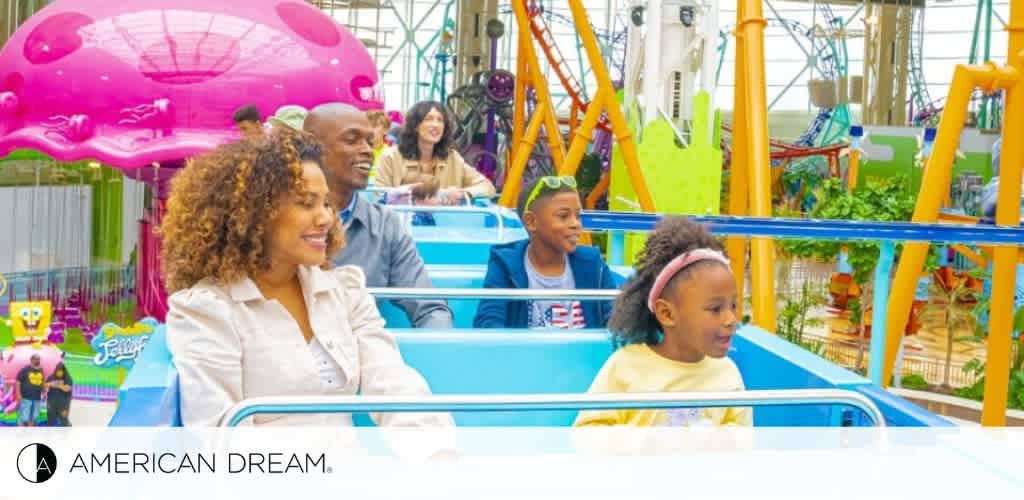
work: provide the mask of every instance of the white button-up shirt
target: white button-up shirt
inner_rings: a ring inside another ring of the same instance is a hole
[[[316,345],[307,344],[297,323],[277,300],[266,300],[249,278],[224,286],[206,280],[170,296],[167,318],[167,340],[179,377],[182,422],[186,426],[216,426],[229,407],[244,399],[262,396],[301,395],[427,395],[431,392],[424,378],[404,362],[393,338],[384,328],[384,323],[365,285],[365,277],[359,267],[343,266],[328,272],[314,267],[300,267],[299,276]],[[259,415],[252,417],[253,424],[324,426],[353,425],[349,414],[324,414],[320,415]],[[370,415],[378,425],[409,427],[454,427],[449,414],[388,413]],[[326,384],[322,377],[339,377]]]

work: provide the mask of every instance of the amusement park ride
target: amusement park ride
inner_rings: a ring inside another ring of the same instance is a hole
[[[594,193],[607,196],[612,211],[633,213],[586,213],[585,225],[624,232],[647,230],[660,214],[683,213],[697,217],[725,235],[740,295],[750,274],[753,326],[770,333],[776,326],[774,238],[821,230],[830,237],[914,239],[903,249],[887,304],[875,311],[885,356],[871,357],[887,386],[912,304],[913,294],[928,248],[927,238],[960,232],[992,245],[992,298],[983,425],[1001,425],[1005,419],[1015,267],[1019,258],[1017,232],[1024,144],[1004,140],[996,228],[939,227],[942,193],[951,183],[952,166],[974,90],[1005,93],[1002,137],[1024,137],[1024,0],[1011,0],[1007,64],[957,65],[916,203],[912,225],[870,225],[880,233],[866,235],[867,225],[790,220],[772,218],[772,188],[781,169],[772,165],[810,156],[827,157],[830,175],[842,175],[839,158],[850,123],[848,102],[827,103],[795,145],[769,139],[765,51],[766,19],[763,0],[738,0],[733,32],[723,36],[718,2],[711,0],[630,0],[621,82],[615,80],[582,0],[565,0],[595,87],[590,94],[561,53],[541,1],[512,0],[513,24],[487,23],[483,34],[491,49],[480,51],[480,67],[467,71],[459,47],[444,45],[460,39],[447,23],[436,38],[421,46],[411,37],[401,41],[441,77],[403,90],[405,99],[435,93],[461,111],[459,146],[468,149],[485,128],[482,162],[504,165],[499,206],[513,207],[532,157],[543,151],[558,174],[575,176],[586,154],[607,146],[607,164]],[[401,47],[378,68],[361,39],[309,4],[251,0],[247,2],[185,2],[196,17],[160,32],[163,11],[183,8],[181,1],[149,0],[137,5],[90,0],[60,0],[20,26],[0,53],[0,154],[31,147],[60,161],[95,159],[149,185],[154,196],[141,230],[136,292],[142,315],[162,318],[167,308],[158,273],[159,240],[153,230],[164,208],[167,180],[187,158],[237,138],[229,116],[241,103],[238,89],[265,111],[289,104],[310,107],[329,101],[351,102],[362,109],[381,109],[380,72],[391,70]],[[905,96],[906,81],[916,79],[912,58],[893,60],[881,56],[887,49],[913,46],[912,26],[921,27],[920,3],[867,2],[865,6],[866,70],[861,89],[867,126],[902,121],[908,100],[922,113],[937,108],[920,88]],[[732,125],[724,126],[714,101],[723,38],[736,41]],[[813,30],[809,60],[825,53],[832,59],[825,79],[849,89],[844,50]],[[496,45],[505,32],[516,33],[515,72],[498,69]],[[728,207],[719,207],[723,153],[728,148]],[[622,257],[635,242],[619,235],[609,243],[609,253]],[[556,105],[552,73],[570,102],[567,116]],[[841,37],[849,21],[829,17],[830,35]],[[68,93],[71,75],[99,75]],[[53,316],[65,323],[77,320],[64,307],[60,302]],[[211,21],[219,16],[238,18],[249,30]],[[448,62],[456,74],[473,75],[448,87]],[[140,32],[126,34],[116,19],[131,19]],[[401,22],[408,33],[422,24],[408,21],[411,6]],[[694,193],[693,200],[678,200],[683,184]],[[200,49],[217,51],[218,58],[198,58]],[[199,23],[208,31],[201,41],[193,33]],[[729,131],[732,140],[723,149],[722,130]]]

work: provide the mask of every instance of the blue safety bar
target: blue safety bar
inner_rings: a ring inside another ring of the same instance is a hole
[[[247,418],[259,414],[293,414],[407,412],[480,412],[590,410],[658,409],[763,406],[789,406],[830,404],[851,406],[864,412],[874,426],[886,426],[883,414],[869,398],[857,392],[839,389],[796,389],[792,390],[759,390],[716,392],[619,394],[539,394],[517,395],[436,395],[415,397],[385,396],[280,396],[253,398],[237,403],[228,410],[221,419],[222,425],[236,426]]]

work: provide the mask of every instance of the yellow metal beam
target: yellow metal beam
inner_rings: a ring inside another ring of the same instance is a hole
[[[656,211],[654,202],[640,167],[636,145],[625,118],[615,97],[615,90],[585,10],[580,0],[569,0],[569,5],[575,24],[579,38],[584,48],[598,87],[596,98],[589,105],[582,124],[577,129],[560,173],[574,175],[582,159],[583,149],[589,141],[596,121],[591,126],[589,119],[595,108],[602,108],[607,112],[612,131],[617,141],[639,203],[643,211],[652,213]]]
[[[1024,66],[1024,33],[1024,0],[1013,0],[1011,4],[1011,21],[1010,66],[1000,67],[994,64],[957,66],[940,122],[932,156],[927,160],[912,222],[936,222],[939,218],[940,205],[951,182],[952,168],[973,89],[980,87],[988,93],[1000,88],[1006,89],[1006,107],[1004,115],[1004,150],[1001,162],[1001,178],[996,224],[1010,226],[1019,225],[1019,202],[1021,194],[1021,167],[1024,162],[1024,145],[1014,139],[1024,135],[1024,101],[1020,81],[1021,70]],[[1004,425],[1009,369],[1014,279],[1018,252],[1017,248],[1002,246],[993,250],[992,295],[986,369],[986,385],[982,419],[983,426]],[[892,376],[894,361],[908,321],[913,298],[912,293],[925,261],[929,243],[912,242],[905,245],[895,276],[888,308],[885,357],[883,367],[883,384],[887,385]]]
[[[541,119],[545,127],[555,167],[560,169],[565,153],[548,85],[540,66],[529,25],[529,15],[526,9],[525,2],[517,0],[512,3],[518,30],[519,38],[517,69],[521,72],[517,76],[516,90],[518,123],[520,128],[525,120],[525,104],[526,84],[533,87],[538,103],[535,114],[544,109]],[[515,141],[517,121],[514,115],[513,128],[513,143],[515,148],[529,147],[525,154],[515,151],[499,204],[508,207],[513,206],[521,188],[520,184],[530,153],[532,153],[536,137],[528,145],[522,137]],[[510,182],[516,178],[518,182]]]
[[[732,154],[730,164],[728,214],[736,216],[744,216],[749,214],[748,162],[746,132],[746,77],[746,59],[743,41],[743,32],[737,29],[735,33],[736,40],[734,104],[734,122],[732,140]],[[726,244],[736,285],[738,297],[745,297],[746,251],[747,239],[741,236],[728,236]],[[745,13],[744,2],[739,2],[737,6],[737,20],[742,19]],[[737,315],[743,317],[744,300],[739,300],[737,306]]]
[[[764,32],[766,24],[761,0],[739,0],[737,12],[737,31],[742,33],[737,49],[745,52],[744,122],[735,124],[734,128],[745,128],[746,162],[749,173],[750,215],[757,217],[772,217],[770,155],[767,121],[767,107],[764,47]],[[751,240],[752,306],[752,322],[763,329],[774,332],[776,328],[776,320],[774,284],[774,244],[771,238],[755,237]]]
[[[1018,249],[1008,246],[997,246],[994,251],[992,271],[992,291],[990,307],[990,327],[987,339],[986,380],[981,420],[982,426],[1004,426],[1006,421],[1007,399],[1012,341],[1012,329],[1016,268]],[[1020,140],[1024,135],[1024,84],[1019,80],[1006,90],[1000,164],[1000,178],[996,219],[996,224],[1002,226],[1018,226],[1020,222],[1020,210],[1022,171],[1024,164],[1024,143]],[[1010,7],[1008,62],[1010,67],[1024,73],[1024,0],[1012,0]]]
[[[512,165],[501,196],[499,200],[499,205],[511,208],[516,207],[522,179],[526,164],[534,148],[542,124],[544,120],[544,114],[548,112],[547,104],[540,103],[535,110],[524,136],[515,150]],[[514,185],[518,189],[511,189]]]

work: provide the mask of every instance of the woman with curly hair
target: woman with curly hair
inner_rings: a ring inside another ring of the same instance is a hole
[[[352,265],[330,270],[331,256],[343,246],[337,213],[329,204],[327,183],[321,169],[319,146],[306,134],[281,129],[266,140],[232,143],[191,161],[173,178],[166,216],[161,227],[163,275],[170,295],[166,338],[179,374],[182,422],[187,426],[216,426],[230,406],[247,398],[278,395],[429,394],[427,382],[404,362],[367,289],[362,271]],[[350,415],[256,415],[254,424],[352,425]],[[391,414],[373,417],[387,426],[452,426],[448,414]]]
[[[617,351],[611,356],[595,378],[589,392],[648,392],[721,391],[744,390],[744,385],[739,370],[727,356],[738,322],[736,311],[738,297],[734,278],[721,244],[710,235],[704,227],[684,217],[668,217],[660,221],[650,236],[636,265],[636,273],[625,285],[614,306],[608,326],[613,333]],[[750,408],[705,408],[701,409],[661,410],[585,411],[580,413],[575,425],[693,426],[698,425],[752,425]]]
[[[453,146],[455,129],[454,119],[441,103],[434,101],[425,101],[415,104],[406,115],[399,135],[398,146],[385,150],[380,157],[376,169],[375,185],[382,187],[399,187],[410,173],[419,173],[433,176],[439,180],[442,191],[442,198],[449,204],[458,204],[468,195],[474,197],[488,197],[495,194],[494,185],[473,167],[467,164]]]

